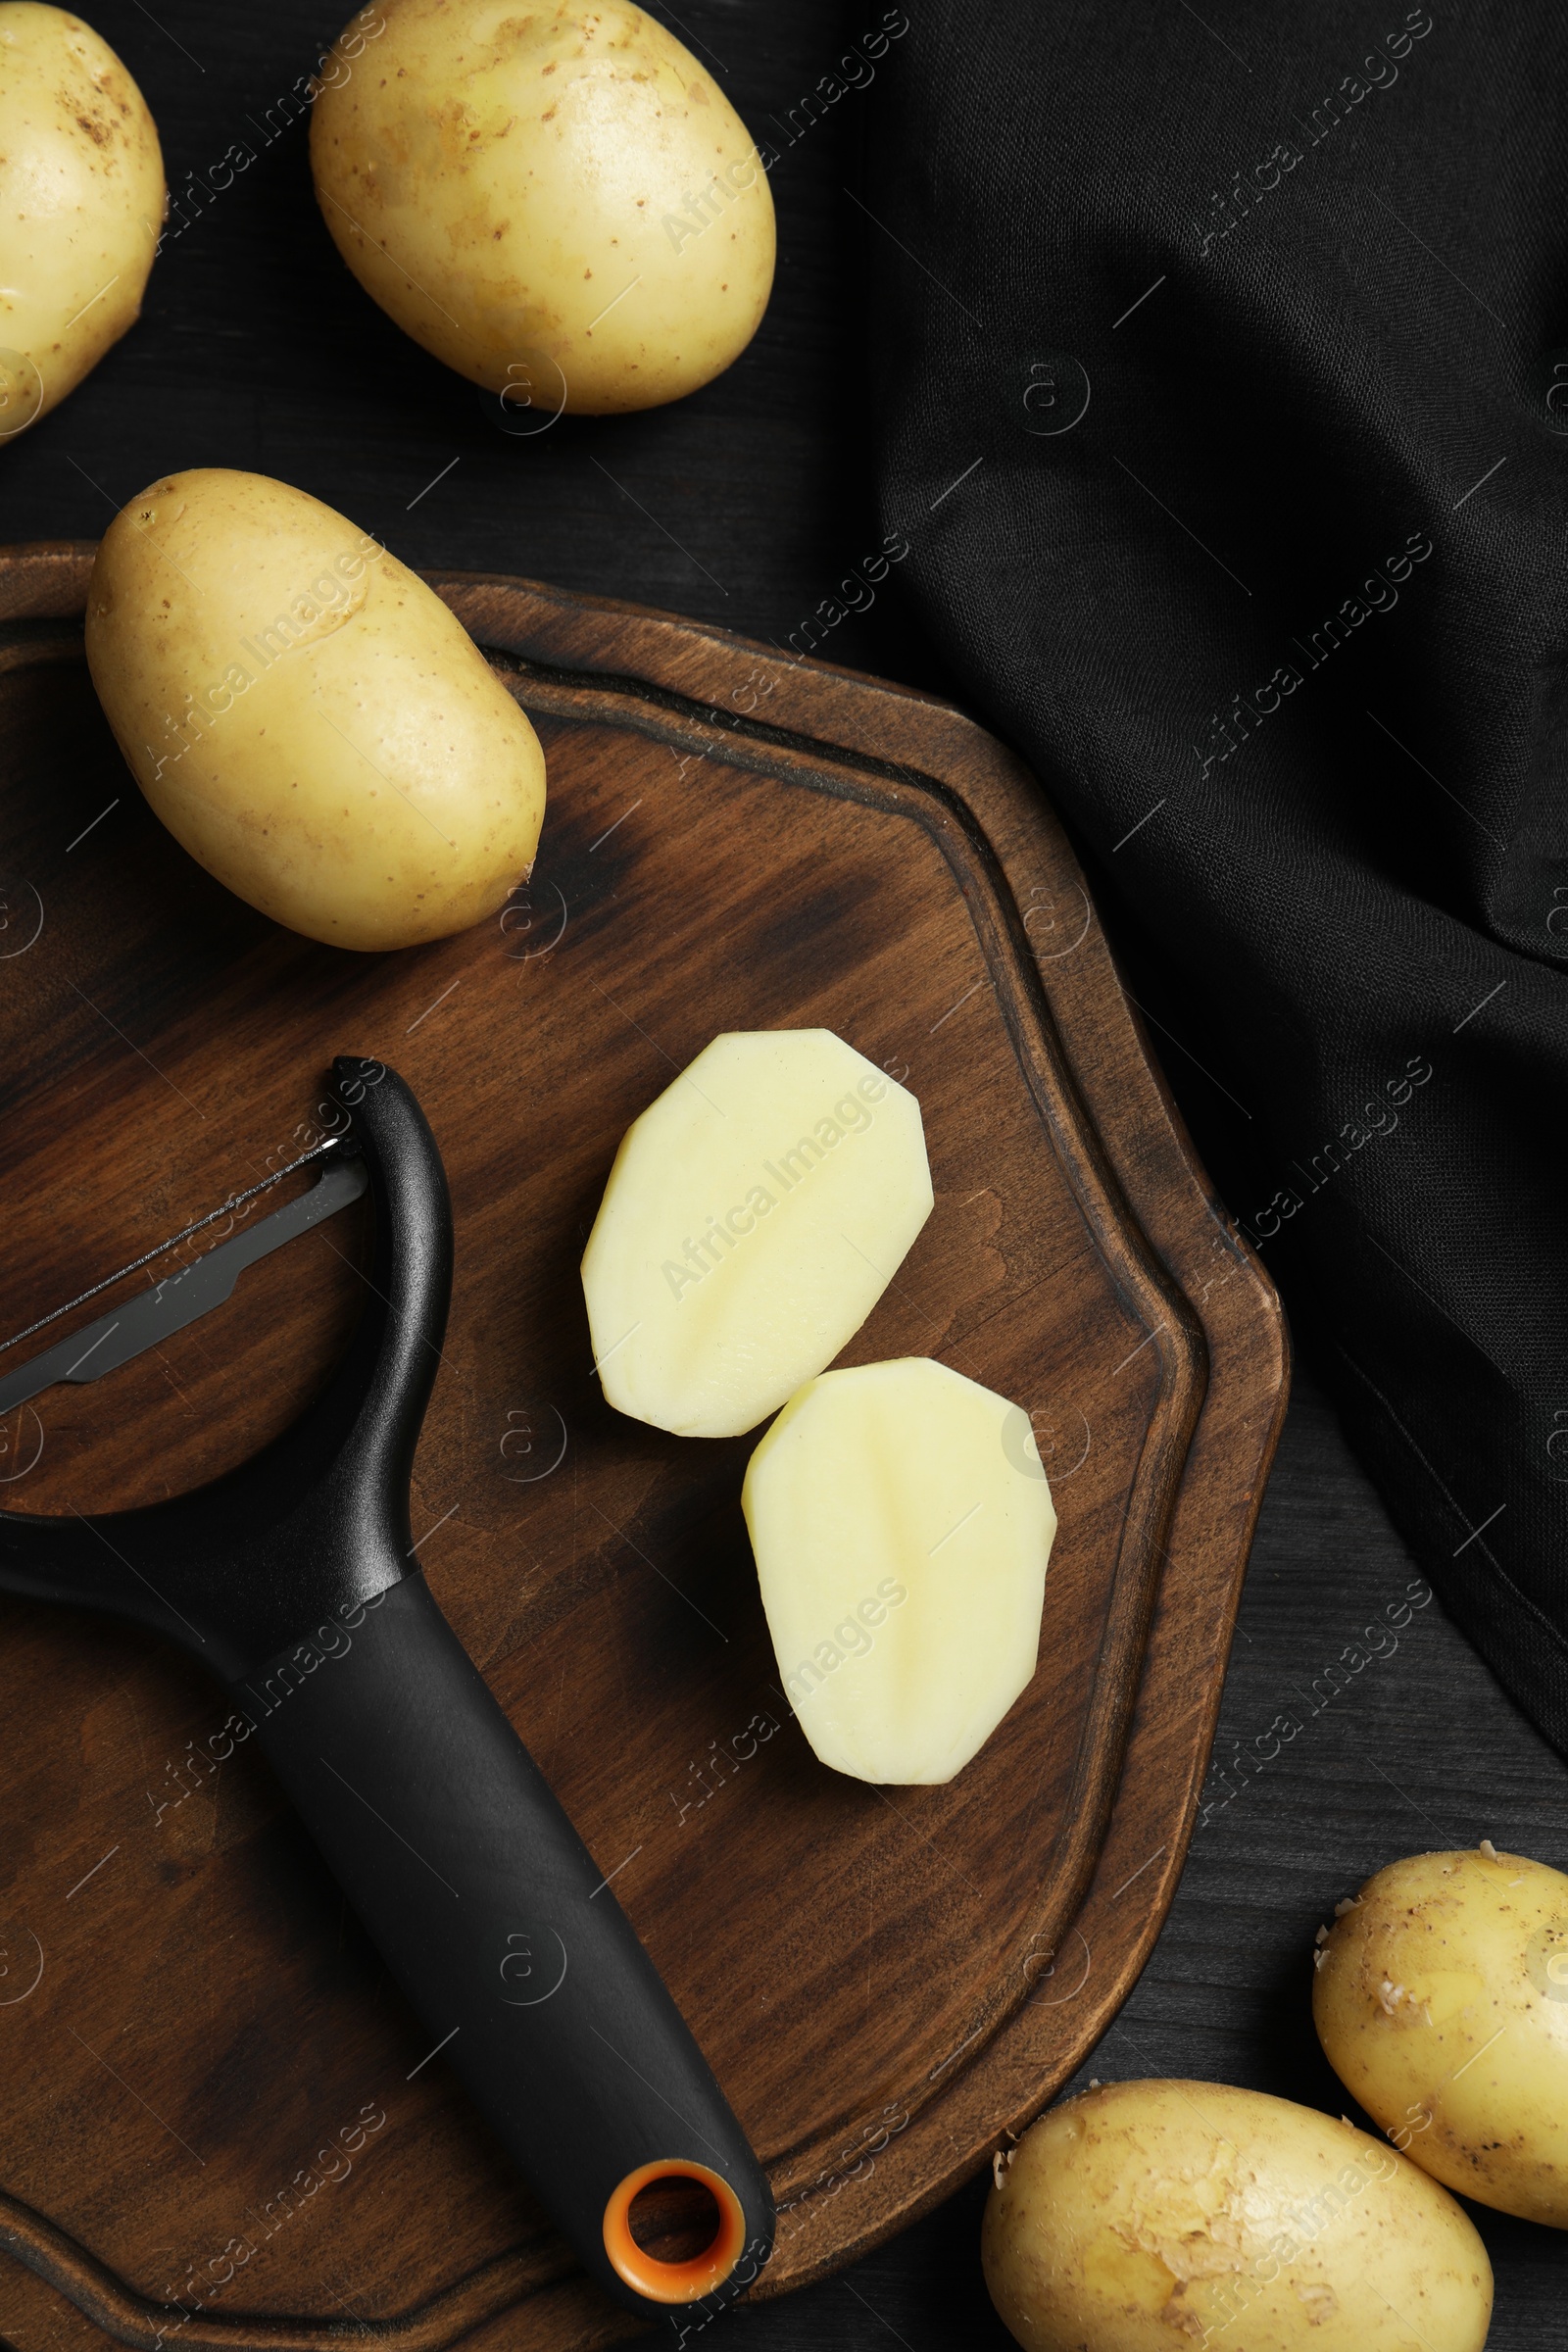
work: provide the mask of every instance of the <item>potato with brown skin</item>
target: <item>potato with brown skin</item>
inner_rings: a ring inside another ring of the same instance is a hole
[[[207,467],[166,477],[122,510],[102,542],[88,588],[85,641],[91,676],[122,753],[156,814],[210,873],[277,922],[333,946],[364,951],[409,946],[466,928],[498,910],[532,866],[545,805],[545,760],[531,725],[448,607],[372,537],[307,493],[259,475]]]
[[[137,85],[108,44],[74,14],[32,0],[0,1],[0,447],[65,399],[137,318],[160,233],[166,199],[163,163],[156,127]]]
[[[1320,1949],[1313,1986],[1314,2020],[1326,2054],[1350,2092],[1416,2163],[1449,2187],[1514,2215],[1568,2229],[1568,1877],[1543,1864],[1488,1847],[1412,1856],[1380,1870],[1342,1910]]]
[[[753,337],[767,303],[776,250],[772,202],[758,148],[712,76],[657,19],[623,0],[550,0],[527,8],[493,0],[382,0],[383,27],[353,68],[322,85],[312,113],[311,157],[321,214],[347,264],[375,301],[425,350],[501,397],[514,424],[647,408],[684,396],[728,368]]]
[[[1386,2145],[1345,2123],[1266,2094],[1200,2082],[1146,2081],[1094,2089],[1048,2112],[1008,2156],[1000,2153],[981,2233],[985,2279],[1001,2318],[1027,2352],[1181,2352],[1207,2343],[1257,2352],[1482,2352],[1490,2321],[1494,2285],[1487,2255],[1473,2225],[1446,2192]]]

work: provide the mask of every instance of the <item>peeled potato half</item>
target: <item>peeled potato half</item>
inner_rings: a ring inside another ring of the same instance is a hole
[[[630,1127],[621,1142],[581,1266],[596,1363],[608,1401],[626,1414],[680,1435],[721,1437],[751,1430],[831,1361],[867,1317],[930,1213],[933,1198],[917,1101],[830,1030],[731,1032],[716,1038]]]
[[[783,1689],[814,1751],[832,1769],[877,1784],[935,1784],[952,1779],[989,1739],[1035,1673],[1047,1565],[1057,1522],[1024,1410],[943,1364],[915,1357],[829,1372],[803,1387],[760,1442],[748,1468],[743,1499]]]

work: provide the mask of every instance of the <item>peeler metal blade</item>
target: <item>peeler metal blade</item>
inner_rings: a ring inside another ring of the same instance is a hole
[[[349,1204],[365,1193],[369,1179],[364,1161],[357,1156],[336,1159],[327,1164],[312,1189],[245,1231],[201,1255],[193,1263],[0,1376],[0,1418],[58,1383],[83,1385],[105,1376],[228,1299],[242,1271]]]

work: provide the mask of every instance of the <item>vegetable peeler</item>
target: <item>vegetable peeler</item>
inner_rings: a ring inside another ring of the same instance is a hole
[[[304,1157],[322,1162],[312,1190],[0,1377],[0,1413],[57,1381],[92,1381],[227,1298],[245,1267],[369,1189],[375,1233],[363,1311],[347,1351],[318,1397],[277,1440],[213,1484],[149,1507],[69,1518],[0,1511],[0,1591],[110,1612],[175,1639],[227,1686],[235,1741],[254,1735],[400,1985],[589,2275],[619,2304],[671,2323],[681,2343],[755,2279],[772,2245],[773,2209],[765,2177],[686,2024],[611,1888],[445,1618],[413,1558],[409,1489],[416,1444],[440,1359],[452,1285],[453,1232],[445,1174],[433,1136],[409,1086],[379,1062],[340,1056],[332,1067],[351,1130]],[[681,2189],[707,2213],[708,2243],[668,2261],[638,2240],[632,2210],[641,2193]],[[17,1337],[24,1340],[122,1279],[114,1275]]]

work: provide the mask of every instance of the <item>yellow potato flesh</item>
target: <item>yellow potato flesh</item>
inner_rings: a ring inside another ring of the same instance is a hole
[[[1534,2221],[1568,2229],[1568,1876],[1517,1855],[1453,1850],[1411,1857],[1377,1872],[1331,1930],[1313,1982],[1313,2015],[1325,2052],[1348,2088],[1420,2167],[1467,2196]]]
[[[1046,1569],[1057,1520],[1023,1410],[942,1364],[917,1357],[825,1373],[795,1395],[751,1457],[742,1497],[783,1689],[817,1757],[834,1770],[881,1785],[946,1783],[973,1757],[1032,1679],[1037,1661]]]
[[[1384,2144],[1342,2122],[1261,2093],[1199,2082],[1152,2081],[1097,2089],[1053,2110],[1025,2134],[988,2199],[981,2241],[986,2282],[1001,2318],[1028,2352],[1167,2352],[1206,2344],[1261,2352],[1482,2352],[1491,2316],[1493,2284],[1488,2257],[1473,2225],[1446,2191]]]
[[[0,445],[33,422],[72,391],[137,318],[166,205],[163,162],[155,124],[137,86],[111,48],[78,17],[33,0],[4,0],[0,7]]]
[[[732,1032],[716,1038],[631,1126],[620,1145],[581,1266],[595,1357],[606,1397],[620,1411],[683,1436],[727,1437],[753,1428],[832,1359],[865,1320],[931,1211],[932,1195],[918,1103],[830,1030]]]
[[[347,519],[304,493],[258,475],[203,468],[165,478],[120,513],[101,545],[89,587],[85,644],[94,684],[126,760],[155,811],[185,848],[223,884],[275,920],[319,941],[358,951],[400,947],[464,929],[496,910],[532,864],[544,808],[544,759],[532,728],[452,613],[430,589]]]
[[[711,76],[656,19],[620,0],[522,8],[508,0],[384,0],[385,27],[351,74],[323,89],[313,111],[310,150],[321,214],[346,262],[374,300],[424,349],[523,411],[596,414],[645,408],[681,397],[726,368],[751,340],[766,307],[775,257],[772,201],[755,143]]]

